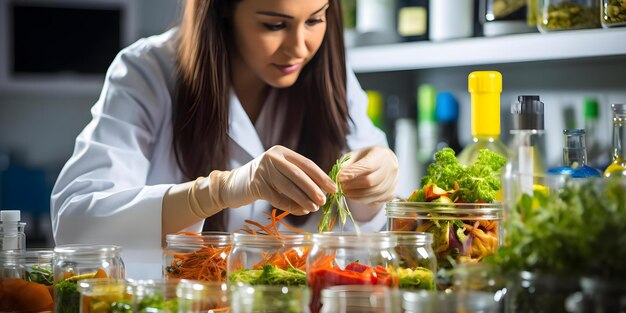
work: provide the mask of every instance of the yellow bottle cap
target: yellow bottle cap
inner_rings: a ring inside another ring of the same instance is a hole
[[[479,136],[500,136],[500,94],[502,90],[502,74],[496,71],[477,71],[469,74],[468,79],[468,90],[471,96],[471,116],[472,134],[474,137]]]

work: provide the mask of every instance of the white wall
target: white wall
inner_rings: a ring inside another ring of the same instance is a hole
[[[0,92],[0,151],[7,151],[11,154],[13,161],[29,166],[45,169],[51,173],[51,180],[55,179],[60,168],[72,153],[75,137],[90,120],[90,109],[97,99],[100,92],[99,87],[92,90],[57,90],[53,93],[34,90],[17,92],[7,91]],[[160,33],[176,24],[178,19],[180,0],[129,0],[139,2],[136,20],[139,38]]]

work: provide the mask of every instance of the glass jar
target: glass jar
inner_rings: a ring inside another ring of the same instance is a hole
[[[21,215],[19,210],[2,210],[0,213],[0,251],[11,250],[24,250],[26,246],[25,230],[26,222],[20,222]]]
[[[308,258],[307,273],[307,284],[312,290],[311,313],[320,312],[321,306],[320,299],[322,290],[331,286],[348,285],[381,285],[391,287],[398,287],[396,272],[398,261],[395,251],[396,237],[381,233],[324,233],[312,235],[314,245]]]
[[[398,266],[397,270],[398,280],[398,285],[400,289],[418,290],[435,290],[435,275],[437,268],[437,262],[435,254],[432,248],[433,236],[431,233],[402,231],[398,232],[382,232],[396,238],[397,243],[395,247],[395,251],[398,258]]]
[[[228,313],[230,310],[229,298],[227,285],[225,283],[217,282],[198,281],[190,280],[180,280],[180,281],[177,287],[177,292],[179,311],[188,313],[213,312]]]
[[[507,291],[505,305],[505,312],[510,313],[516,312],[537,313],[542,312],[563,313],[567,312],[566,307],[566,300],[572,295],[580,290],[580,285],[577,278],[573,276],[569,277],[560,277],[547,274],[533,273],[524,271],[507,281]]]
[[[424,202],[409,202],[395,201],[386,204],[389,231],[410,231],[431,233],[433,237],[433,247],[437,261],[437,271],[442,269],[447,270],[452,268],[451,259],[455,263],[477,263],[495,252],[502,242],[503,229],[500,224],[503,214],[503,203],[446,203]]]
[[[481,21],[483,25],[483,32],[485,36],[494,36],[518,33],[526,33],[536,31],[536,24],[528,22],[528,16],[532,14],[532,0],[481,0]]]
[[[540,31],[545,32],[560,30],[595,28],[600,28],[600,6],[598,0],[540,0],[539,11],[539,21],[538,26]]]
[[[56,285],[55,288],[55,312],[60,313],[68,313],[79,312],[80,294],[77,289],[78,287],[78,282],[84,279],[100,278],[112,278],[123,279],[125,276],[125,271],[124,264],[121,257],[121,247],[113,245],[65,245],[54,248],[53,267],[53,271]]]
[[[308,307],[310,298],[309,289],[305,286],[288,286],[252,285],[239,283],[231,286],[231,312],[244,313],[306,313],[310,311]]]
[[[396,291],[386,286],[374,285],[348,285],[346,286],[335,286],[322,290],[321,298],[322,306],[321,313],[388,313],[397,312]]]
[[[132,309],[130,299],[131,299],[129,291],[127,289],[127,284],[126,280],[120,279],[85,279],[78,282],[78,292],[80,292],[80,313],[122,312],[127,311]]]
[[[626,24],[626,0],[602,0],[601,9],[601,22],[603,27],[608,28],[608,27],[625,26]]]
[[[408,313],[454,313],[458,312],[477,313],[495,313],[500,312],[500,307],[498,302],[494,301],[492,294],[483,292],[453,293],[438,293],[430,291],[425,291],[406,291],[402,293],[401,300],[402,310],[399,312]]]
[[[163,250],[163,274],[166,279],[186,279],[206,281],[226,282],[227,258],[232,247],[232,235],[224,232],[202,232],[197,234],[189,233],[170,234],[166,236],[167,247]]]
[[[179,310],[177,291],[180,280],[176,279],[160,280],[141,280],[133,282],[130,286],[130,290],[132,301],[132,312],[144,313],[151,312],[173,313]]]
[[[246,234],[236,233],[233,238],[234,245],[228,260],[228,274],[230,283],[243,283],[253,285],[278,285],[283,286],[306,285],[306,279],[305,273],[307,258],[312,245],[310,234],[284,233],[279,237],[270,235]]]
[[[52,250],[27,250],[25,251],[4,251],[0,252],[0,312],[40,312],[53,310],[53,286],[54,280],[51,269],[52,267]]]

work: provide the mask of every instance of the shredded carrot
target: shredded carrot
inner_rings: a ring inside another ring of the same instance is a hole
[[[178,253],[170,251],[164,251],[164,253],[174,256],[170,265],[166,267],[166,278],[194,279],[192,280],[225,282],[227,274],[227,257],[232,247],[231,245],[220,247],[210,246],[191,253]],[[199,235],[194,233],[178,233],[189,235]]]
[[[293,267],[304,271],[306,267],[306,258],[311,248],[307,247],[305,248],[291,248],[286,251],[279,249],[276,251],[265,253],[262,260],[253,266],[254,269],[262,268],[264,265],[269,264],[284,269]],[[277,210],[273,209],[271,213],[266,212],[264,213],[270,221],[270,223],[266,225],[250,220],[245,220],[246,226],[245,224],[242,230],[250,234],[273,236],[280,239],[283,238],[278,229],[279,224],[283,225],[290,230],[296,233],[305,234],[306,232],[287,224],[283,219],[290,213],[286,212],[277,215]],[[256,227],[259,231],[256,230],[250,226]]]

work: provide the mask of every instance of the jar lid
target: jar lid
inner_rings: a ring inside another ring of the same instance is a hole
[[[620,114],[618,115],[626,114],[626,104],[618,104],[616,103],[611,105],[613,113],[614,114]]]
[[[413,202],[393,201],[386,204],[386,216],[393,218],[402,218],[436,220],[501,220],[503,215],[503,204],[499,202],[493,203],[446,203],[424,202]]]
[[[314,244],[324,247],[333,248],[358,248],[363,247],[374,248],[378,247],[384,249],[395,246],[397,242],[397,238],[388,234],[379,232],[375,233],[348,233],[346,232],[342,233],[327,232],[319,234],[313,234],[313,240]]]
[[[166,235],[166,244],[185,245],[228,245],[233,242],[233,238],[231,233],[225,232],[220,232],[206,231],[208,232],[192,233],[184,233],[170,234]]]
[[[233,234],[233,240],[235,245],[260,246],[272,246],[295,245],[311,245],[312,243],[311,234],[307,233],[281,232],[280,236],[254,234],[242,233],[237,233]]]
[[[153,280],[137,280],[130,283],[130,289],[132,296],[141,297],[156,295],[161,295],[168,299],[176,297],[177,289],[178,285],[183,280],[179,279],[157,279]]]

